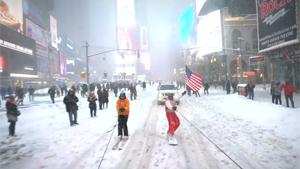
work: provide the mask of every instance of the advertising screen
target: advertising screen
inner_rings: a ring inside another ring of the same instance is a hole
[[[3,69],[3,74],[4,72],[7,76],[18,77],[36,77],[37,73],[37,66],[35,52],[35,41],[23,35],[0,24],[0,48],[1,54],[3,57],[4,62],[5,60],[5,65]]]
[[[0,23],[17,31],[22,32],[23,30],[23,15],[22,0],[0,0]]]
[[[28,18],[35,23],[45,29],[49,27],[49,17],[48,13],[43,11],[43,10],[40,6],[38,7],[35,1],[37,0],[23,0],[23,5],[24,17]]]
[[[34,23],[30,20],[26,18],[26,35],[31,38],[35,40],[36,42],[36,54],[37,56],[48,57],[48,35],[47,31],[44,30],[39,26]]]
[[[58,48],[58,38],[57,25],[57,21],[54,17],[50,15],[50,27],[51,37],[51,41],[52,47],[56,48],[57,50]]]
[[[193,28],[193,26],[195,22],[195,10],[193,5],[191,4],[190,4],[180,17],[179,20],[179,27],[180,39],[182,43],[186,43],[190,37],[190,34]]]
[[[208,15],[201,17],[199,17],[199,20],[197,26],[197,47],[199,47],[198,54],[198,55],[202,56],[209,53],[222,51],[222,36],[221,21],[220,12],[219,10],[208,14]]]
[[[273,0],[257,0],[258,18],[259,42],[259,48],[260,52],[266,51],[274,49],[290,44],[298,42],[298,30],[296,16],[296,0],[287,0],[278,2]]]
[[[117,31],[118,39],[118,48],[121,49],[133,49],[133,43],[132,39],[133,35],[133,29],[132,29],[125,27],[118,27]]]
[[[4,58],[0,52],[0,73],[2,73],[5,65],[4,66],[5,63]]]

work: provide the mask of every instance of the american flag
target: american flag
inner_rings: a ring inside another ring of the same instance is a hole
[[[192,89],[192,91],[196,91],[200,90],[200,89],[202,85],[202,79],[200,75],[193,73],[186,65],[186,70],[185,81],[186,85]]]

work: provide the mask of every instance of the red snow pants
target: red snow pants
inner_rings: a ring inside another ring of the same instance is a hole
[[[169,129],[168,127],[168,134],[173,135],[174,135],[175,131],[176,131],[180,124],[180,121],[178,117],[175,112],[170,112],[166,111],[166,115],[168,120]]]

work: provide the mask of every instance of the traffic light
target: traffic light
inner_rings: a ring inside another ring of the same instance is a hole
[[[80,72],[80,77],[82,78],[86,78],[86,72]]]

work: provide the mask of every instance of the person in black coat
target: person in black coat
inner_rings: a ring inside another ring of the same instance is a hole
[[[25,93],[23,88],[21,86],[17,86],[15,91],[17,98],[16,102],[18,106],[19,105],[23,105],[23,101]]]
[[[97,98],[94,92],[91,92],[88,97],[88,99],[87,99],[89,103],[90,113],[91,117],[95,116],[96,117],[97,110],[97,106],[96,104]]]
[[[56,91],[56,87],[55,86],[51,86],[48,91],[48,93],[50,96],[52,103],[55,103],[54,96],[55,98]]]
[[[145,80],[142,84],[143,91],[144,90],[146,90],[146,84]]]
[[[130,91],[130,99],[132,100],[136,100],[137,94],[137,92],[135,84],[131,84],[129,89]]]
[[[230,94],[230,91],[231,85],[229,80],[226,80],[226,83],[225,83],[227,94]]]
[[[108,89],[104,88],[103,91],[103,109],[105,104],[105,107],[107,110],[108,106],[109,98],[109,94]]]
[[[103,109],[104,99],[104,93],[102,89],[100,87],[97,92],[99,105],[99,109],[102,110]]]
[[[7,97],[6,105],[7,115],[8,122],[10,123],[9,128],[9,136],[14,136],[15,134],[15,126],[18,119],[18,117],[20,114],[19,110],[17,109],[16,100],[15,102],[15,97],[11,95]]]
[[[207,95],[209,94],[209,90],[208,92],[210,86],[209,86],[208,82],[205,82],[204,85],[204,94],[208,94]]]
[[[254,92],[255,84],[251,83],[253,82],[251,81],[246,85],[246,89],[248,93],[249,99],[252,99],[253,101],[254,97]]]
[[[115,97],[119,97],[117,96],[118,92],[118,87],[116,83],[114,83],[113,90],[113,91],[115,95]]]
[[[35,90],[31,85],[28,89],[29,95],[29,101],[33,101],[34,99],[34,94]]]
[[[73,90],[69,90],[67,96],[64,97],[63,101],[66,106],[66,111],[68,112],[69,116],[70,125],[78,124],[77,119],[77,113],[78,109],[77,102],[79,101],[75,94],[75,92]]]

